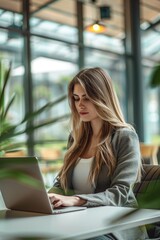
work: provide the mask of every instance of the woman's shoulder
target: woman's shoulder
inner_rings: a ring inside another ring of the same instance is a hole
[[[120,141],[125,139],[127,141],[130,139],[134,139],[138,140],[138,136],[135,130],[134,131],[134,127],[133,129],[128,127],[120,127],[122,128],[117,128],[114,132],[112,140],[114,142]]]
[[[114,154],[117,159],[120,159],[117,161],[124,161],[127,159],[134,159],[135,164],[138,161],[140,161],[140,154],[139,139],[137,134],[136,131],[133,130],[129,128],[120,128],[115,131],[115,134],[112,140],[112,149]]]
[[[124,127],[119,127],[121,128],[117,128],[114,132],[114,135],[120,135],[122,136],[125,135],[123,136],[128,135],[137,135],[137,134],[134,128]]]

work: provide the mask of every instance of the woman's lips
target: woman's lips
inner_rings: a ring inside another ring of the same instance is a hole
[[[84,115],[88,114],[88,112],[79,112],[80,115]]]

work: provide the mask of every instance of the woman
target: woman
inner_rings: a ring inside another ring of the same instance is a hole
[[[136,200],[132,190],[134,183],[140,179],[141,162],[138,137],[133,127],[125,122],[116,94],[114,90],[110,76],[100,68],[91,68],[80,71],[73,79],[70,83],[68,89],[68,96],[71,109],[71,114],[72,132],[69,138],[69,147],[64,158],[64,164],[56,180],[54,187],[49,192],[49,197],[54,207],[67,206],[85,206],[89,207],[98,206],[122,206],[131,207],[136,206]],[[109,239],[128,240],[145,239],[145,232],[140,228],[135,228],[131,230],[118,232],[108,235],[102,236],[95,239]],[[54,193],[56,186],[60,194]]]

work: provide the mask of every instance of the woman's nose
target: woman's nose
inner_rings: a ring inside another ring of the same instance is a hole
[[[83,107],[84,106],[83,101],[81,98],[79,101],[79,105],[78,103],[79,107]]]

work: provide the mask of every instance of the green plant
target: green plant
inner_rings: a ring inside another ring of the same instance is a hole
[[[153,88],[160,86],[160,64],[154,67],[152,72],[151,75],[150,82],[150,86]]]
[[[64,100],[68,96],[64,95],[62,96],[57,99],[57,100],[49,102],[42,107],[35,111],[31,113],[27,113],[21,121],[17,124],[12,124],[8,121],[7,116],[8,113],[15,99],[16,95],[14,93],[11,97],[7,104],[5,106],[5,93],[7,85],[8,84],[11,70],[11,64],[8,69],[5,70],[3,74],[1,74],[0,83],[0,136],[0,155],[3,155],[6,151],[14,149],[19,147],[23,145],[25,143],[19,142],[17,141],[16,137],[19,135],[23,134],[27,134],[39,128],[46,127],[44,126],[50,125],[65,119],[69,117],[71,113],[68,113],[58,117],[53,117],[53,118],[36,123],[36,120],[38,116],[47,110],[53,107]],[[2,71],[2,64],[0,61],[0,74]]]
[[[5,96],[7,85],[8,84],[11,70],[11,64],[8,69],[2,69],[2,63],[0,60],[0,156],[4,155],[6,151],[16,149],[24,145],[26,143],[19,142],[16,137],[22,134],[27,134],[39,128],[45,127],[45,126],[53,124],[61,120],[68,118],[71,115],[68,113],[58,117],[53,117],[53,118],[36,123],[36,119],[38,116],[56,105],[66,99],[66,95],[61,96],[57,100],[49,102],[42,107],[35,111],[34,112],[25,114],[24,118],[17,124],[11,124],[7,117],[9,111],[16,97],[15,93],[12,95],[7,104],[5,104]],[[30,185],[34,187],[39,187],[39,181],[37,181],[31,177],[19,171],[10,171],[4,167],[0,160],[0,180],[6,178],[13,178],[25,184]]]

